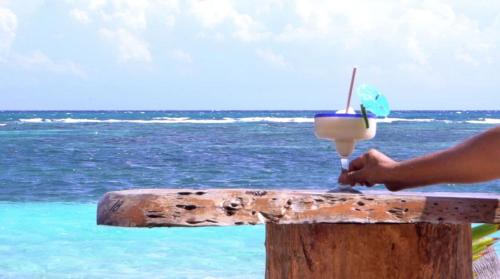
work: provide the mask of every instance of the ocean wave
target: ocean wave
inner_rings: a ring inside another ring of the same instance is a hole
[[[28,119],[19,119],[20,122],[29,123],[40,123],[44,122],[44,119],[40,118],[32,118]]]
[[[238,121],[241,122],[269,122],[288,123],[310,123],[314,122],[314,118],[298,117],[289,118],[281,117],[247,117],[243,118],[239,118]]]
[[[0,123],[0,126],[6,126],[8,124],[2,123]]]
[[[376,121],[380,123],[384,123],[403,122],[429,122],[440,121],[435,119],[429,118],[416,118],[412,119],[402,118],[381,118],[383,119],[379,119]]]
[[[144,123],[163,123],[167,124],[172,123],[180,123],[201,124],[219,124],[232,123],[236,122],[236,119],[232,118],[214,119],[194,119],[186,117],[156,117],[158,118],[154,118],[151,120],[139,120],[142,121],[147,121]],[[126,121],[128,120],[124,120],[122,121]],[[138,123],[140,122],[136,122],[134,123]]]
[[[166,120],[170,122],[177,123],[223,123],[246,122],[270,122],[287,123],[292,122],[299,123],[314,122],[314,118],[298,117],[252,117],[234,118],[212,119],[192,119],[184,117],[177,118],[165,117],[158,117],[153,120]]]
[[[467,123],[476,124],[500,124],[500,119],[492,118],[483,118],[485,119],[476,120],[472,120],[466,121]]]
[[[154,119],[150,120],[130,119],[76,119],[72,118],[54,119],[43,119],[39,118],[25,119],[20,119],[19,122],[30,123],[64,123],[68,124],[87,123],[125,123],[148,124],[159,124],[182,123],[196,123],[200,124],[231,123],[236,121],[228,118],[220,119],[191,119],[181,117],[183,118],[174,118]]]
[[[38,118],[18,119],[21,123],[64,123],[68,124],[89,123],[121,123],[144,124],[175,124],[179,123],[196,124],[218,124],[241,123],[256,123],[260,122],[275,123],[313,123],[315,118],[305,117],[253,117],[231,118],[228,117],[220,119],[194,119],[187,117],[158,117],[151,119],[97,119],[75,118],[46,119]],[[377,122],[382,123],[407,122],[434,122],[451,123],[456,122],[451,120],[444,120],[429,118],[382,118],[377,120]],[[475,124],[500,124],[500,119],[494,118],[481,118],[476,120],[457,121]],[[0,123],[0,127],[7,125]]]
[[[172,124],[179,123],[202,124],[221,124],[241,122],[245,123],[250,122],[267,122],[290,123],[299,123],[314,122],[314,118],[297,117],[293,118],[277,117],[256,117],[234,118],[210,119],[193,119],[186,117],[159,117],[149,120],[125,119],[77,119],[73,118],[53,119],[32,118],[28,119],[21,119],[18,121],[25,123],[65,123],[69,124],[82,123],[125,123],[148,124]]]

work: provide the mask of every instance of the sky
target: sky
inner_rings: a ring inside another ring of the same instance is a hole
[[[151,110],[297,109],[310,110],[339,109],[345,106],[352,68],[358,67],[356,86],[365,83],[376,87],[386,95],[393,109],[500,109],[500,0],[373,1],[265,0],[240,1],[222,0],[181,1],[173,0],[0,0],[0,110],[100,110],[104,109]]]

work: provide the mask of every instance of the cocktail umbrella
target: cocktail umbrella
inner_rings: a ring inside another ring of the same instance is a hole
[[[390,111],[389,105],[387,99],[379,90],[374,87],[369,85],[363,84],[358,87],[356,92],[361,103],[364,108],[379,117],[386,117],[389,115]]]

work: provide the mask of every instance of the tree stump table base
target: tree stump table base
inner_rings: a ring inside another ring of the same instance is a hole
[[[414,224],[301,224],[283,225],[268,223],[266,227],[266,278],[270,279],[287,278],[354,278],[358,279],[379,278],[472,278],[471,227],[467,224],[428,224],[424,223]]]

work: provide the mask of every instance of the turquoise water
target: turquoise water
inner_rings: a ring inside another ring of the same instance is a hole
[[[15,203],[1,202],[0,207],[0,278],[263,278],[264,270],[264,226],[249,226],[233,227],[137,229],[95,226],[95,204],[87,203],[32,202],[24,203]]]
[[[263,225],[253,227],[132,229],[95,226],[96,201],[107,191],[135,188],[286,188],[327,190],[335,186],[339,171],[338,158],[328,142],[316,139],[313,132],[314,111],[201,111],[171,112],[110,111],[88,112],[55,111],[49,112],[0,112],[0,278],[263,278],[265,261]],[[371,148],[376,148],[400,160],[445,148],[500,123],[500,111],[395,111],[389,118],[380,121],[375,139],[358,143],[354,156]],[[500,180],[471,185],[444,184],[420,189],[416,191],[500,192]]]

